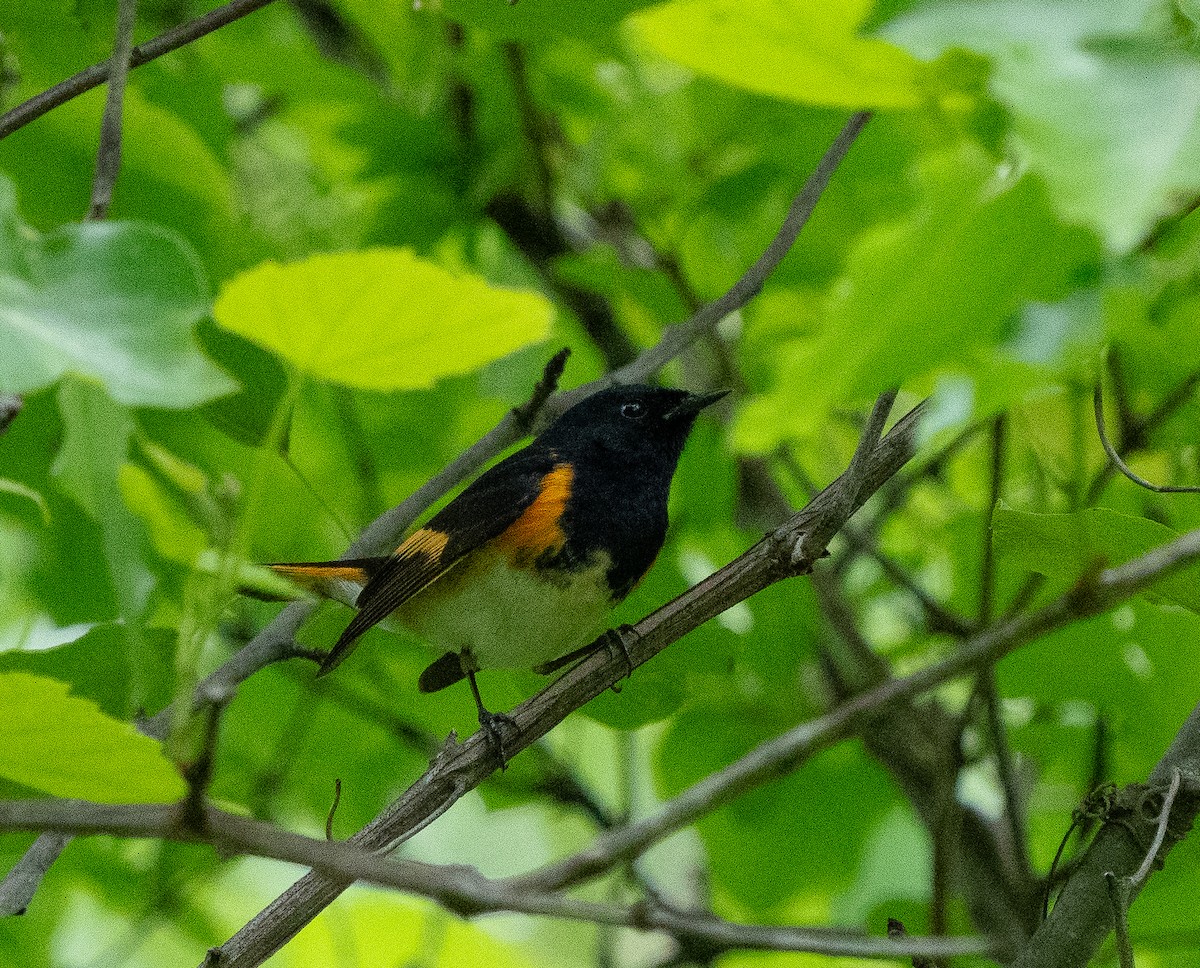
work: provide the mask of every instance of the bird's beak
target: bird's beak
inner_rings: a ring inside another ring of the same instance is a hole
[[[703,409],[723,398],[729,394],[730,390],[722,390],[706,394],[691,394],[668,412],[665,419],[669,421],[693,416],[697,414]]]

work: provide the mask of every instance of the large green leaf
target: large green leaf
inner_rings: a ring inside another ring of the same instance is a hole
[[[594,36],[611,29],[631,12],[650,5],[654,0],[532,0],[528,2],[497,4],[479,3],[474,0],[443,0],[440,13],[454,21],[482,28],[494,36],[525,40],[548,39],[559,35]]]
[[[232,381],[204,359],[192,342],[191,328],[207,311],[206,283],[185,241],[158,226],[138,223],[92,223],[65,226],[41,238],[32,238],[18,222],[12,185],[0,178],[0,391],[25,393],[49,385],[66,373],[76,373],[101,381],[114,399],[127,404],[172,407],[190,406],[236,389]]]
[[[92,701],[72,696],[66,683],[25,673],[0,673],[0,707],[6,711],[0,719],[0,776],[50,794],[113,803],[158,802],[178,799],[186,788],[172,764],[162,755],[159,744],[129,724],[104,715]]]
[[[268,262],[236,277],[222,290],[213,312],[219,324],[273,351],[310,376],[366,389],[382,390],[427,387],[441,377],[468,372],[522,346],[545,338],[550,320],[550,303],[534,292],[495,288],[476,275],[448,271],[403,249],[376,249],[363,252],[316,255],[288,265]]]
[[[819,4],[802,0],[676,0],[633,17],[638,34],[658,52],[696,71],[746,89],[803,103],[848,108],[914,107],[921,101],[920,82],[922,65],[905,52],[883,40],[857,37],[858,29],[874,5],[873,0],[828,0]]]
[[[889,25],[884,33],[921,57],[934,57],[950,47],[965,47],[990,56],[994,62],[993,92],[1012,111],[1014,134],[1034,166],[1042,174],[1062,215],[1095,227],[1114,250],[1130,249],[1172,202],[1177,191],[1194,193],[1200,186],[1198,113],[1200,109],[1200,65],[1191,57],[1166,51],[1167,38],[1155,39],[1147,29],[1147,0],[1074,0],[1051,4],[1012,0],[977,3],[926,4]]]
[[[993,520],[994,543],[999,556],[1028,570],[1062,580],[1076,580],[1089,568],[1122,564],[1178,537],[1178,531],[1146,518],[1135,517],[1104,508],[1092,508],[1073,513],[1043,514],[1019,511],[1001,503],[997,508]],[[1154,594],[1200,613],[1200,565],[1167,575],[1153,586]]]
[[[100,525],[105,562],[127,637],[133,692],[143,694],[150,685],[141,673],[143,660],[142,619],[154,580],[146,566],[141,530],[122,498],[117,479],[127,453],[134,425],[128,412],[110,399],[98,385],[70,378],[59,387],[58,398],[66,436],[53,469],[61,489],[73,498]],[[61,589],[60,594],[69,598],[70,589]],[[144,695],[137,695],[137,703],[144,701]]]
[[[835,406],[895,386],[938,365],[965,361],[972,347],[997,341],[1006,322],[1027,300],[1048,300],[1065,294],[1097,254],[1088,234],[1060,225],[1035,178],[1009,176],[973,148],[965,147],[931,157],[916,174],[923,201],[904,221],[866,232],[851,253],[843,278],[833,286],[822,331],[813,339],[784,344],[776,358],[777,389],[747,406],[737,422],[735,440],[746,449],[765,451],[789,436],[809,434]]]

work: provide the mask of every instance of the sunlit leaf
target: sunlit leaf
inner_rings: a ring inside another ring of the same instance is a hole
[[[114,399],[129,405],[187,407],[234,390],[233,382],[204,359],[192,341],[191,328],[207,310],[206,287],[196,261],[184,241],[163,228],[146,224],[93,222],[65,226],[41,238],[28,239],[17,221],[12,185],[0,178],[0,313],[0,391],[27,392],[49,385],[68,372],[100,380]]]
[[[91,701],[72,696],[66,683],[25,673],[0,673],[0,706],[6,713],[0,720],[0,776],[54,795],[114,803],[174,801],[186,788],[172,764],[163,756],[158,742],[137,732],[133,725],[107,716]]]
[[[964,362],[973,347],[997,342],[1008,319],[1028,300],[1063,296],[1098,255],[1087,234],[1065,227],[1054,216],[1037,181],[1000,170],[971,148],[931,157],[914,178],[922,191],[922,205],[902,222],[866,232],[852,253],[844,276],[832,290],[822,331],[813,339],[783,345],[776,363],[776,390],[750,403],[738,419],[735,438],[747,450],[765,450],[789,436],[810,434],[836,406],[897,386],[937,365]]]
[[[269,262],[238,276],[224,288],[213,310],[219,324],[279,354],[310,376],[361,388],[380,390],[431,386],[440,377],[468,372],[525,345],[545,338],[550,319],[550,306],[544,298],[532,292],[494,288],[480,277],[464,272],[452,273],[403,249],[376,249],[363,252],[316,255],[287,266]]]
[[[1071,0],[1051,4],[1014,0],[992,0],[980,3],[925,4],[888,25],[883,33],[921,57],[933,57],[954,46],[990,55],[995,67],[992,85],[995,96],[1012,111],[1015,137],[1051,190],[1053,202],[1065,217],[1093,226],[1115,250],[1128,250],[1169,207],[1179,193],[1200,190],[1200,129],[1200,66],[1192,57],[1169,52],[1143,34],[1150,4],[1147,0]]]
[[[847,108],[914,107],[920,100],[921,65],[900,49],[882,40],[856,36],[873,0],[832,0],[819,4],[798,0],[674,0],[632,18],[639,35],[658,52],[692,69],[740,87],[804,103]]]

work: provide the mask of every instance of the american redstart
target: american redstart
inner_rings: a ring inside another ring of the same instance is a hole
[[[359,609],[321,665],[320,675],[330,672],[349,655],[362,635],[375,625],[399,623],[445,653],[419,676],[420,691],[435,692],[466,677],[470,683],[481,722],[504,758],[500,734],[479,695],[475,672],[487,668],[531,668],[547,674],[582,655],[612,608],[629,594],[653,563],[666,538],[670,482],[696,415],[728,391],[699,395],[680,390],[627,384],[598,392],[570,408],[530,444],[489,469],[388,556],[314,563],[275,564],[268,566],[307,589]]]

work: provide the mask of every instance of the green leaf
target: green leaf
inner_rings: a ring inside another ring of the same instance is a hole
[[[70,695],[67,683],[24,673],[0,673],[0,707],[6,711],[0,719],[0,776],[56,796],[73,797],[109,803],[167,802],[181,797],[186,787],[156,741],[139,733],[132,725],[106,716],[93,702]]]
[[[231,391],[236,385],[204,359],[192,343],[191,328],[207,310],[206,285],[186,242],[162,228],[148,224],[95,222],[65,226],[43,237],[30,239],[17,219],[12,184],[0,178],[0,390],[25,393],[51,384],[68,372],[100,380],[115,400],[132,405],[186,407]]]
[[[998,556],[1030,571],[1066,581],[1078,579],[1086,570],[1099,564],[1105,567],[1120,565],[1179,537],[1179,532],[1149,519],[1127,515],[1105,508],[1093,508],[1066,514],[1042,514],[1019,511],[1001,503],[993,517],[993,536]],[[1153,586],[1153,596],[1164,598],[1195,612],[1200,612],[1200,566],[1194,566],[1168,575]]]
[[[899,384],[936,366],[963,361],[973,347],[999,339],[1004,323],[1028,300],[1048,300],[1063,295],[1098,254],[1088,234],[1059,225],[1037,182],[1029,177],[1010,179],[974,148],[965,146],[930,158],[915,175],[922,192],[921,206],[904,221],[866,232],[851,253],[844,277],[832,288],[823,329],[816,338],[782,345],[777,358],[777,389],[745,406],[735,428],[735,443],[748,450],[765,451],[790,436],[803,436],[819,426],[833,407]]]
[[[1147,0],[1075,0],[1051,4],[997,0],[983,3],[925,5],[888,26],[885,33],[920,57],[933,57],[951,47],[963,47],[989,55],[995,64],[991,86],[996,97],[1011,110],[1016,140],[1043,177],[1062,216],[1094,227],[1114,250],[1128,251],[1173,203],[1175,192],[1195,193],[1200,186],[1200,129],[1200,65],[1192,58],[1167,51],[1170,37],[1153,38],[1146,24]]]
[[[650,5],[654,0],[533,0],[512,4],[497,4],[479,3],[474,0],[443,0],[440,13],[454,22],[483,28],[493,36],[521,40],[533,40],[551,38],[560,35],[593,37],[613,28],[629,13]]]
[[[551,314],[549,302],[534,292],[495,288],[476,275],[448,271],[403,249],[376,249],[363,252],[316,255],[288,265],[268,262],[236,277],[222,290],[213,311],[218,324],[278,354],[309,376],[366,389],[385,390],[428,387],[441,377],[465,373],[546,336]]]
[[[118,476],[125,459],[134,425],[128,412],[110,399],[99,386],[73,379],[65,381],[59,389],[58,398],[65,428],[65,439],[53,468],[61,489],[76,501],[101,526],[105,558],[127,632],[136,638],[138,619],[146,604],[154,580],[145,567],[137,522],[124,503],[118,484]]]
[[[860,26],[873,7],[873,0],[831,0],[818,4],[797,0],[677,0],[637,15],[631,19],[639,35],[658,52],[694,70],[742,88],[808,104],[847,108],[910,108],[921,102],[920,80],[923,66],[908,54],[884,40],[857,37]]]

